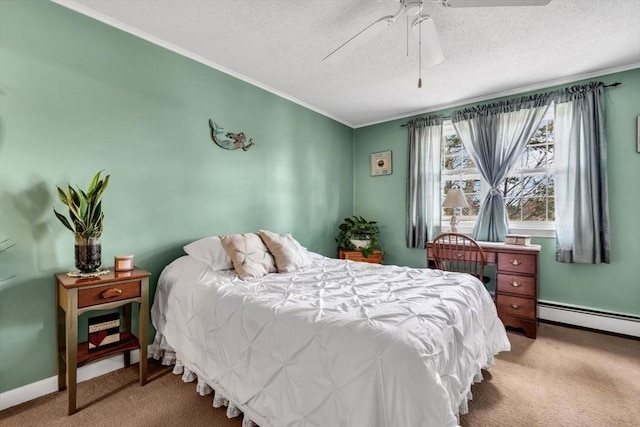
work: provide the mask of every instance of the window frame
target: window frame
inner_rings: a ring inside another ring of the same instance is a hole
[[[518,234],[525,234],[537,237],[555,237],[555,220],[549,221],[515,221],[509,220],[509,233]],[[444,201],[444,182],[451,181],[448,177],[453,176],[457,176],[461,177],[465,180],[474,179],[480,179],[480,189],[479,193],[480,201],[484,200],[490,188],[486,181],[482,178],[477,167],[466,171],[463,169],[458,169],[455,173],[447,172],[441,165],[441,201]],[[550,167],[542,168],[514,168],[507,176],[533,174],[540,174],[543,170],[547,176],[555,176],[555,160]],[[476,220],[476,216],[471,217],[459,215],[458,232],[469,234],[473,232]],[[448,118],[443,121],[443,134],[441,146],[442,160],[444,164],[444,156],[446,136],[455,133],[455,129],[451,120]],[[445,214],[444,208],[441,208],[441,229],[444,230],[448,229],[451,216]],[[555,111],[553,103],[549,108],[545,116],[542,121],[555,118]]]

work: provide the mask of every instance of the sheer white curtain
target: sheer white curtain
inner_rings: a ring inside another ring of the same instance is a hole
[[[477,240],[501,242],[505,240],[505,236],[508,232],[508,220],[502,192],[499,187],[507,174],[522,153],[527,143],[531,138],[553,100],[551,94],[541,94],[453,112],[452,122],[465,147],[476,164],[484,180],[489,184],[491,189],[482,203],[473,232],[473,238]]]
[[[441,190],[440,186],[441,148],[443,133],[443,117],[439,115],[415,119],[409,121],[409,144],[407,190],[407,219],[406,242],[408,248],[425,248],[428,240],[434,237],[439,230],[441,217]]]
[[[604,87],[602,83],[592,83],[582,86],[576,86],[560,92],[555,112],[555,155],[556,249],[556,260],[565,263],[608,263],[610,256],[610,237],[607,168],[607,154],[604,124],[604,104],[603,93]]]

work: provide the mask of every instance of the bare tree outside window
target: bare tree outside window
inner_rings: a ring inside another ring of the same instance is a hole
[[[513,224],[536,224],[552,223],[555,217],[553,166],[554,150],[554,126],[553,107],[542,121],[513,168],[503,182],[501,187],[509,220]],[[461,188],[465,194],[470,207],[462,209],[460,220],[472,226],[478,214],[481,202],[489,188],[488,184],[481,178],[480,174],[450,122],[445,122],[442,149],[442,190],[441,195],[442,201],[450,188]],[[442,225],[448,223],[453,212],[453,208],[442,208]]]
[[[503,194],[505,198],[505,203],[510,221],[528,222],[537,221],[549,222],[554,220],[555,207],[554,202],[553,162],[554,148],[553,119],[545,118],[541,123],[535,134],[528,143],[519,161],[503,182]]]

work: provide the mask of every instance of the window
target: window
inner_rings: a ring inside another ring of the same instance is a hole
[[[545,230],[553,230],[555,209],[554,200],[553,160],[554,154],[554,109],[552,105],[520,157],[501,185],[509,220],[510,232],[521,232],[537,235],[546,235]],[[481,203],[489,189],[488,185],[482,178],[475,164],[464,147],[451,122],[447,120],[444,124],[442,150],[441,181],[442,189],[441,197],[443,201],[448,189],[455,187],[461,188],[467,197],[469,208],[461,209],[459,228],[466,232],[473,228]],[[442,208],[442,228],[447,229],[454,208]]]

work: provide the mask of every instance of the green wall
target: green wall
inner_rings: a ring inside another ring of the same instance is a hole
[[[54,337],[55,305],[53,274],[73,267],[73,238],[53,216],[52,206],[61,207],[53,190],[68,183],[85,187],[95,172],[104,169],[113,179],[103,199],[106,221],[102,242],[105,265],[117,254],[134,253],[136,264],[152,272],[152,291],[162,267],[181,254],[183,244],[204,236],[258,230],[291,231],[306,247],[326,255],[335,255],[334,237],[341,219],[355,213],[380,221],[386,263],[424,267],[424,252],[404,247],[407,129],[398,127],[405,119],[354,130],[251,85],[47,1],[0,1],[0,240],[8,239],[17,246],[0,253],[0,279],[16,276],[0,282],[0,393],[55,375]],[[611,196],[612,260],[610,265],[564,265],[553,261],[554,240],[538,238],[533,241],[542,245],[540,299],[559,303],[640,315],[640,233],[636,224],[640,207],[640,155],[635,150],[636,117],[640,112],[640,69],[599,78],[605,82],[621,81],[624,86],[606,91]],[[252,136],[257,144],[247,152],[226,151],[215,146],[209,136],[209,117],[231,130]],[[369,153],[393,150],[393,175],[372,178],[369,174]]]
[[[640,153],[636,152],[636,118],[640,113],[640,68],[629,71],[603,76],[591,80],[609,83],[620,81],[623,86],[605,89],[606,131],[608,142],[608,158],[611,228],[611,263],[598,265],[564,264],[555,262],[555,238],[533,238],[533,243],[541,244],[539,298],[543,301],[625,314],[640,315],[640,209]],[[357,129],[355,135],[355,213],[379,222],[381,227],[380,241],[385,251],[385,263],[415,266],[425,266],[425,251],[405,248],[405,218],[408,139],[407,129],[399,126],[408,120],[402,119]],[[392,149],[393,163],[393,174],[388,176],[370,177],[369,154]],[[439,111],[447,116],[453,109]],[[555,87],[536,92],[550,91]]]
[[[0,254],[0,279],[17,275],[0,283],[0,392],[55,375],[55,301],[53,273],[73,268],[73,235],[54,218],[52,206],[62,207],[55,194],[55,186],[69,183],[86,188],[94,172],[104,169],[112,177],[104,197],[105,229],[102,239],[104,264],[111,265],[114,254],[135,254],[135,264],[152,272],[152,289],[163,266],[182,253],[182,245],[203,236],[268,229],[281,232],[290,231],[309,249],[328,255],[335,254],[334,236],[341,219],[353,212],[353,129],[198,63],[47,1],[0,1],[0,6],[0,234],[18,245]],[[209,136],[208,118],[235,132],[243,131],[257,142],[248,152],[223,150],[214,145]]]

